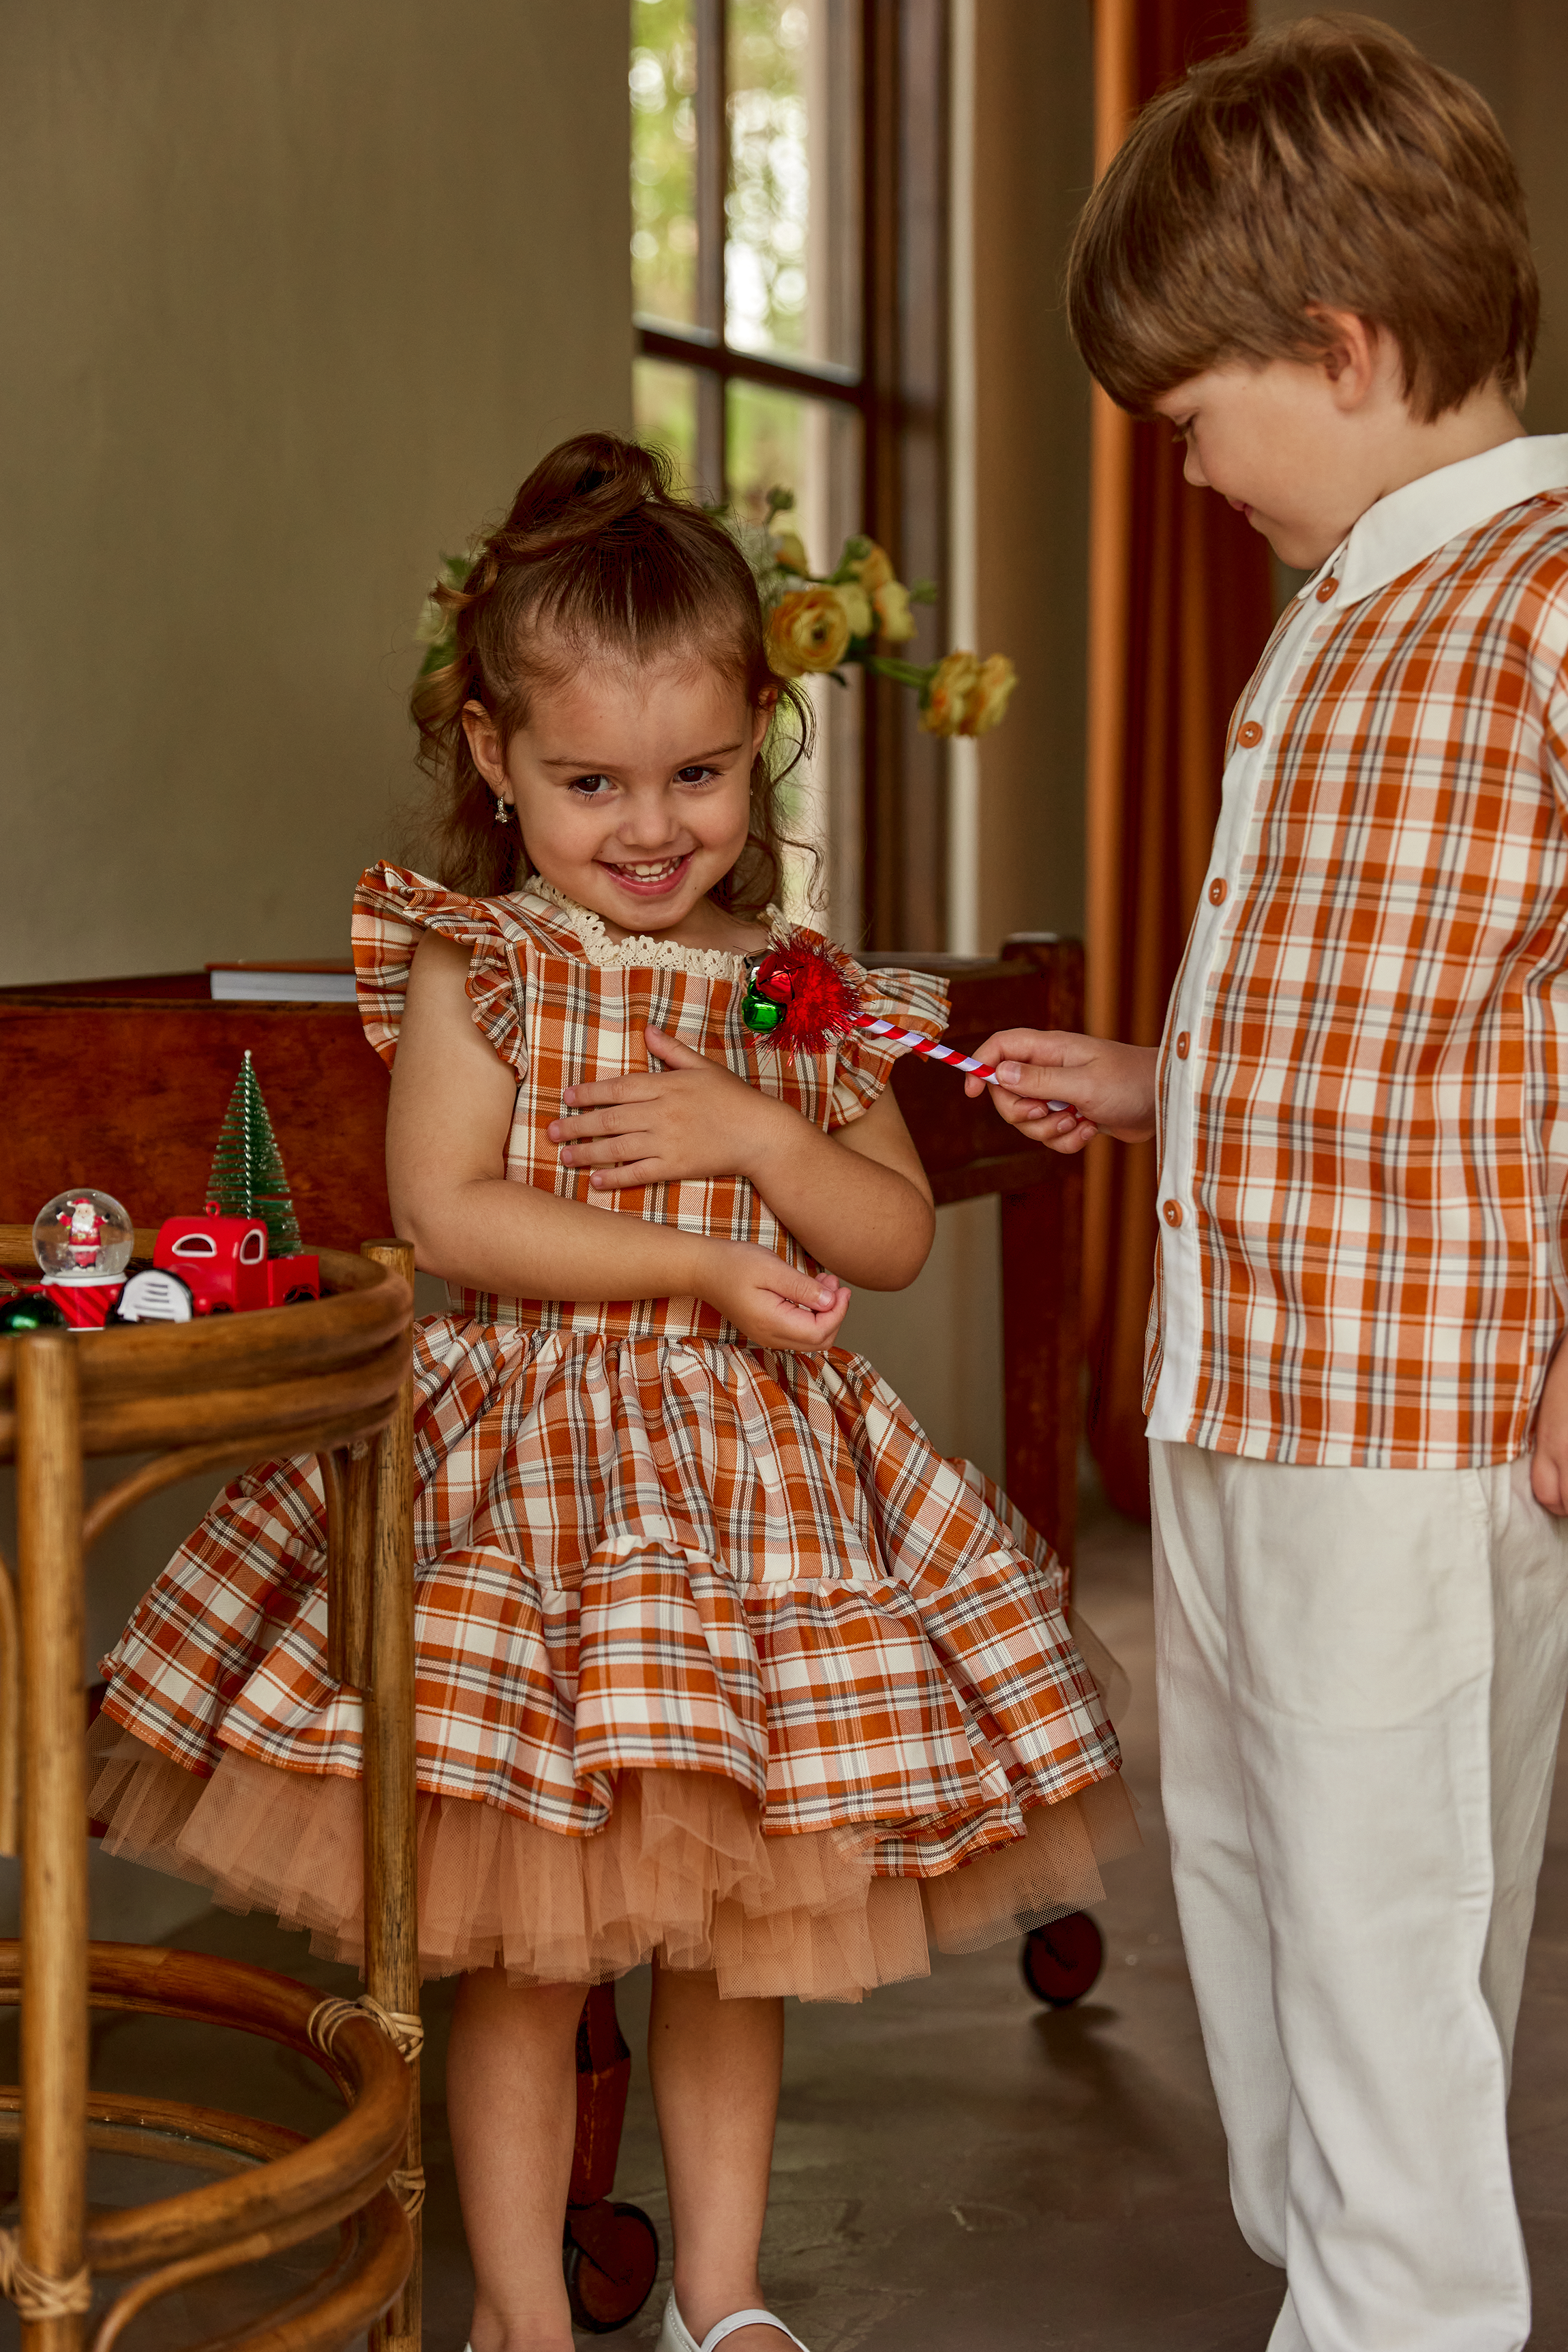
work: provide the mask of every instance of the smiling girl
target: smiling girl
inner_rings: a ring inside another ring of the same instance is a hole
[[[805,708],[767,668],[757,590],[739,548],[633,445],[586,436],[545,458],[446,604],[455,651],[415,689],[424,762],[442,792],[437,881],[379,866],[356,894],[354,949],[366,1033],[393,1067],[387,1160],[395,1222],[452,1301],[416,1328],[421,1958],[427,1973],[463,1972],[447,2070],[452,2138],[477,2283],[472,2352],[569,2352],[560,2249],[574,2122],[574,2033],[586,1987],[654,1960],[649,2053],[676,2240],[661,2352],[776,2352],[794,2336],[762,2308],[757,2266],[780,2081],[783,1995],[840,2000],[929,1969],[929,1944],[966,1950],[1099,1897],[1098,1857],[1137,1843],[1100,1694],[1064,1621],[1050,1549],[968,1465],[942,1460],[868,1364],[832,1346],[854,1285],[899,1288],[920,1271],[933,1235],[931,1192],[889,1087],[893,1054],[878,1039],[792,1058],[759,1050],[741,1019],[748,961],[778,936],[780,744]],[[146,1599],[108,1664],[112,1748],[94,1798],[116,1845],[311,1927],[324,1949],[360,1958],[359,1703],[327,1679],[323,1499],[312,1461],[271,1464],[231,1486]],[[868,1010],[935,1035],[945,996],[925,974],[861,974]]]

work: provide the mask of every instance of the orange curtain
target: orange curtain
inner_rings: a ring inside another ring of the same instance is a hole
[[[1088,1013],[1093,1034],[1156,1045],[1217,821],[1226,724],[1271,626],[1271,591],[1267,543],[1213,491],[1190,489],[1183,479],[1184,455],[1167,425],[1134,422],[1095,388],[1092,430],[1088,814]],[[1148,1465],[1141,1398],[1142,1349],[1155,1248],[1155,1149],[1097,1142],[1088,1154],[1085,1316],[1090,1372],[1089,1440],[1109,1497],[1120,1510],[1148,1517]],[[1095,0],[1097,170],[1103,170],[1138,108],[1200,56],[1238,45],[1247,37],[1247,0]]]

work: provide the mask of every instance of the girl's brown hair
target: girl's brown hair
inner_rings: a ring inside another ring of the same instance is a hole
[[[1087,366],[1116,402],[1138,413],[1189,378],[1226,361],[1312,360],[1332,346],[1324,310],[1350,311],[1386,331],[1399,348],[1412,415],[1431,422],[1491,380],[1521,398],[1535,343],[1540,299],[1520,178],[1494,115],[1472,87],[1427,60],[1402,36],[1364,17],[1310,17],[1200,65],[1142,109],[1079,219],[1067,273],[1068,325]]]
[[[750,832],[739,862],[710,896],[735,913],[760,912],[778,893],[783,851],[792,845],[778,803],[784,781],[812,745],[812,709],[798,688],[778,678],[768,663],[758,587],[742,551],[722,524],[671,491],[666,462],[656,453],[610,434],[584,434],[552,448],[521,487],[503,522],[480,541],[463,586],[437,583],[432,594],[450,622],[451,658],[420,675],[410,696],[421,765],[441,792],[432,830],[437,879],[476,896],[506,895],[531,872],[517,824],[496,824],[494,794],[475,763],[461,719],[465,704],[478,701],[490,717],[504,750],[527,716],[534,689],[562,681],[580,660],[605,653],[641,662],[680,654],[712,661],[741,688],[752,710],[775,706],[775,719],[752,771]],[[781,755],[783,713],[794,720],[795,743]]]

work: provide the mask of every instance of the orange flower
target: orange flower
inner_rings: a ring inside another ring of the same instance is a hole
[[[895,573],[889,558],[876,542],[866,541],[861,542],[867,550],[865,554],[851,560],[849,566],[868,593],[874,596],[877,590],[894,581]]]
[[[919,723],[923,730],[943,737],[952,737],[965,731],[964,724],[969,700],[981,675],[981,666],[972,652],[952,651],[938,666],[922,695]]]
[[[882,638],[890,643],[904,643],[914,635],[916,625],[910,609],[910,591],[902,584],[892,578],[875,588],[872,597]]]
[[[976,679],[969,694],[960,731],[966,736],[977,737],[987,733],[1001,722],[1016,683],[1016,672],[1009,657],[994,654],[980,664]]]
[[[815,585],[785,593],[773,611],[768,621],[767,647],[770,665],[777,675],[790,679],[807,672],[826,672],[835,669],[845,656],[851,636],[850,617],[837,589],[826,585]]]
[[[770,544],[773,559],[778,567],[803,575],[809,575],[809,562],[804,542],[795,532],[785,530],[772,534]]]

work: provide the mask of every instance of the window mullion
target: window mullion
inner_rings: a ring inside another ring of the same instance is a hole
[[[722,339],[725,300],[725,201],[727,176],[726,0],[694,0],[697,48],[697,323],[706,333]],[[698,407],[697,428],[699,478],[716,499],[727,497],[723,378],[719,373],[699,367],[696,378]]]

